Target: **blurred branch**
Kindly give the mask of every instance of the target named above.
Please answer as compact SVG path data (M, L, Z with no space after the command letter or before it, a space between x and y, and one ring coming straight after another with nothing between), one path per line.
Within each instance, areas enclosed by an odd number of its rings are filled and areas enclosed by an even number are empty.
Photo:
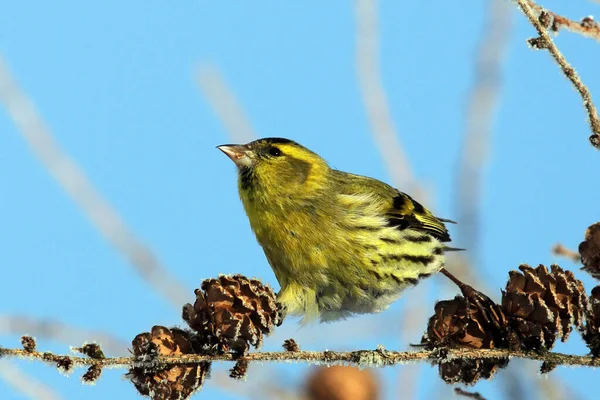
M67 325L59 321L38 319L22 316L0 315L0 335L16 335L21 336L25 334L40 338L56 341L64 344L81 343L91 340L98 342L110 354L127 354L127 350L130 344L122 340L104 332L94 331L81 329Z
M408 159L401 144L391 113L389 103L381 74L380 55L380 44L378 6L378 0L356 0L355 5L356 31L356 47L355 58L358 83L366 111L371 133L385 165L393 185L409 193L421 201L425 201L426 194L415 179ZM413 294L415 301L401 316L403 320L399 326L403 327L402 336L409 337L421 329L423 319L426 314L424 307L425 302L415 299L425 299L426 291L422 288L418 291ZM397 379L399 385L402 389L403 396L411 398L416 391L417 376L420 371L417 367L412 366L401 371L402 376Z
M548 25L552 31L557 32L561 29L565 29L578 34L591 38L600 42L600 25L590 16L582 18L581 21L575 21L562 16L544 8L538 5L534 2L530 0L526 0L528 4L538 17L545 11L547 17L551 17Z
M18 392L33 400L59 400L63 398L50 387L26 374L14 364L0 359L0 378L3 379Z
M94 187L84 172L57 143L32 101L20 87L10 72L4 60L0 58L0 100L17 127L19 132L26 140L33 152L60 185L89 219L94 227L105 237L114 248L128 259L130 263L141 277L178 308L186 302L187 288L175 279L149 248L140 242L118 214Z
M460 396L465 397L469 399L481 400L485 400L485 396L484 398L480 393L476 392L468 392L465 390L461 388L454 388L454 393L458 396Z
M405 191L419 191L414 181L409 163L400 143L391 115L381 75L379 48L379 31L376 0L356 0L356 20L357 24L356 47L356 65L358 76L358 80L371 129L372 134L391 177L393 184Z
M197 85L209 104L217 115L233 141L237 143L246 143L252 141L257 137L251 125L247 116L235 95L226 82L222 74L217 67L211 64L202 64L197 68L196 79Z
M453 272L463 278L473 274L472 263L479 264L480 255L481 191L485 166L488 160L495 113L499 105L502 82L502 67L508 47L512 25L510 4L502 0L489 0L488 4L487 19L478 47L475 63L475 76L465 112L465 129L457 173L457 186L455 202L456 216L459 223L456 227L460 244L469 250L470 262L457 263Z
M528 42L533 48L540 49L547 49L560 67L565 76L570 80L582 98L584 106L588 114L589 122L592 134L589 138L590 142L595 148L600 149L600 119L588 89L583 83L573 67L570 65L551 39L546 29L550 20L541 16L538 19L531 7L534 3L530 0L515 0L524 14L525 14L540 36L536 38L529 39Z
M461 388L458 387L453 389L456 395L472 399L479 400L487 400L480 393L476 392L469 392Z
M458 349L442 348L437 350L412 351L400 352L381 349L336 352L332 351L262 352L249 353L242 358L248 362L286 362L293 361L311 364L322 363L329 365L355 365L361 367L381 367L423 361L437 363L450 360L495 359L514 358L543 361L561 366L600 367L600 359L592 356L582 356L551 352L542 353L532 352L515 352L499 349ZM173 356L160 356L155 359L143 361L134 357L90 358L81 356L59 355L49 352L28 351L20 349L10 349L0 347L0 357L26 359L50 363L54 363L57 358L70 360L73 367L86 367L90 366L107 367L118 367L154 368L158 365L165 366L190 364L196 364L204 362L234 362L239 360L240 356L230 353L215 355L189 354Z
M511 4L502 0L489 0L486 13L486 20L476 54L474 79L465 110L465 130L457 172L457 187L454 207L458 222L457 229L458 242L469 250L464 254L456 255L448 260L449 267L458 277L475 282L480 281L476 275L474 265L481 265L481 218L482 190L485 167L489 157L495 115L500 102L500 94L503 81L503 66L509 45L512 28ZM502 386L508 399L524 398L522 388L530 381L526 375L538 373L528 370L517 370L510 368L502 376L505 382ZM546 380L542 381L537 380L539 386L556 386L554 382ZM476 286L483 287L481 282Z
M575 263L577 263L581 262L581 257L579 253L570 249L559 243L558 243L552 247L552 253L555 255L564 257L570 260Z

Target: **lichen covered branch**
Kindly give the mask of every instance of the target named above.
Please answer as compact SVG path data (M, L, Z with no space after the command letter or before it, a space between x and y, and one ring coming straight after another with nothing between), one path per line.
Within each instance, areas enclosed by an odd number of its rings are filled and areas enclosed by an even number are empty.
M567 18L542 7L530 0L527 1L530 7L538 16L545 12L551 19L550 29L554 32L558 32L561 28L593 39L600 42L600 24L594 20L592 16L587 16L578 21Z
M583 285L571 272L554 265L550 267L521 265L518 271L511 271L500 303L496 303L484 294L464 283L445 270L444 274L459 287L462 296L437 302L418 351L392 351L379 347L373 350L335 351L302 351L293 339L284 340L282 352L250 352L259 347L264 337L282 323L285 313L271 288L257 280L238 275L226 275L204 280L195 293L195 301L182 306L182 317L188 328L153 326L150 331L138 334L131 342L131 357L107 357L98 343L86 343L70 350L80 354L65 355L39 351L34 337L22 336L20 349L0 347L0 358L28 359L48 363L66 374L78 367L88 368L81 378L83 383L92 383L98 380L104 368L126 368L127 377L140 394L156 399L181 400L187 399L201 388L214 362L233 362L229 377L244 380L251 362L296 362L327 365L342 364L368 368L419 362L428 362L438 367L441 378L448 383L474 384L481 379L490 379L514 357L542 361L541 372L546 373L561 365L590 367L600 367L600 285L588 296ZM595 277L600 253L596 224L589 228L579 249L584 264ZM590 350L590 355L572 355L551 352L556 341L566 341L573 330L579 331Z
M538 17L531 5L536 5L530 0L516 0L520 8L538 32L540 37L529 39L528 43L534 48L539 49L547 49L560 67L564 74L572 83L580 95L587 113L592 134L589 138L590 142L595 148L600 149L600 119L588 88L581 80L577 73L558 49L551 38L547 30L550 26L552 17L543 10Z
M380 348L373 350L360 350L343 352L329 351L306 351L256 352L247 354L244 359L249 362L298 362L314 364L319 363L330 365L338 364L353 365L364 367L380 367L425 361L437 363L443 360L462 359L484 359L515 358L549 362L562 366L600 367L600 360L591 356L572 355L554 352L545 353L512 351L497 349L450 349L442 348L434 350L410 351L391 351ZM14 349L0 348L0 356L6 358L17 358L47 362L51 364L56 363L56 359L66 357L72 361L72 367L89 367L95 365L103 367L130 368L156 367L156 365L167 366L194 364L209 362L235 362L238 358L232 353L211 355L199 354L185 354L173 356L160 356L154 360L146 362L138 360L134 357L117 357L98 359L86 357L66 355L59 355L47 352L28 352L22 349Z

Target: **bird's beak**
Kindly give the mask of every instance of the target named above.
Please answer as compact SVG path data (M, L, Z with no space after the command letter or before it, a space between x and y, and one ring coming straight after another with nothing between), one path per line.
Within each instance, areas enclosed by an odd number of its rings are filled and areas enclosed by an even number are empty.
M225 145L217 146L217 148L227 155L238 167L246 167L252 165L252 153L247 145L229 145Z

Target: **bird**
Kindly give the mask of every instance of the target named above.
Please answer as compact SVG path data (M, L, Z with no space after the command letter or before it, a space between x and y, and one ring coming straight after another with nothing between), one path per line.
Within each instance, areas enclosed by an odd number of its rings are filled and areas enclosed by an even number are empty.
M262 248L280 286L277 298L287 314L302 317L301 325L315 321L330 322L356 315L382 312L398 299L403 291L444 268L445 252L457 249L446 246L451 239L445 224L453 221L437 217L410 196L377 179L345 172L333 168L318 154L290 139L273 137L255 140L246 144L228 144L216 146L237 165L239 195L255 237Z

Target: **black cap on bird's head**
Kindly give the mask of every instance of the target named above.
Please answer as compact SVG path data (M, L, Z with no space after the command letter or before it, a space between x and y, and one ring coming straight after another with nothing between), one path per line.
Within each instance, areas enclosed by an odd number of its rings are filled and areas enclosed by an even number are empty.
M282 149L277 145L291 145L295 147L304 149L304 147L293 141L285 138L263 138L244 144L229 144L217 146L217 148L227 155L238 167L251 167L257 160L278 157L283 154Z

